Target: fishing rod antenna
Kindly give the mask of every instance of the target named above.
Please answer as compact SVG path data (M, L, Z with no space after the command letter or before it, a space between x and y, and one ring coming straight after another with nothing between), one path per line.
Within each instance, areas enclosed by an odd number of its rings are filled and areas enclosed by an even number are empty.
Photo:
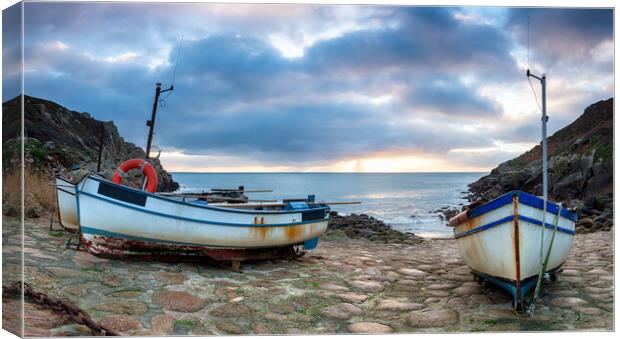
M159 104L162 108L166 106L166 99L171 95L173 90L174 90L174 83L176 76L176 71L179 63L181 50L184 37L184 35L182 35L180 39L174 68L173 69L172 77L171 81L171 85L169 89L170 92L163 98L159 100Z

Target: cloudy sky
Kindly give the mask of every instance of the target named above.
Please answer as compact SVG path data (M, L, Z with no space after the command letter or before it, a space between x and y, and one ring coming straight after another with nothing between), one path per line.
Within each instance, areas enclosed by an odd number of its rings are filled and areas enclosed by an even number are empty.
M191 171L486 171L530 148L540 140L540 113L524 71L528 66L528 16L530 21L529 66L535 73L547 72L549 125L551 133L576 119L587 105L613 96L613 11L602 9L531 9L521 8L376 6L100 3L25 3L25 94L57 101L71 110L86 111L99 119L114 120L124 138L144 147L147 131L145 120L149 117L156 81L171 85L181 36L183 40L174 82L175 90L158 112L154 143L163 149L162 161L169 170ZM3 100L16 96L14 87L4 86ZM4 65L5 82L17 75ZM12 46L5 38L5 49Z

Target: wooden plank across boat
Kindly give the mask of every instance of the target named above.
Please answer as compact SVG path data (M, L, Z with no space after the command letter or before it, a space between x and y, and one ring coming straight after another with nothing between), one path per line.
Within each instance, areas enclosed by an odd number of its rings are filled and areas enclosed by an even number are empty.
M90 174L70 190L70 183L62 179L57 179L57 185L60 222L65 227L79 226L82 243L89 252L100 256L156 258L183 256L206 256L216 260L246 260L293 256L296 252L292 248L301 244L305 250L317 247L318 239L327 229L330 206L312 202L293 202L268 208L264 206L254 207L237 204L213 206L200 199L189 200L163 196L117 184ZM74 207L77 219L71 219Z
M506 290L512 295L515 308L520 309L523 305L525 294L535 286L541 265L540 254L541 232L543 213L546 213L543 245L547 250L554 231L554 220L559 211L557 230L546 272L554 279L557 272L568 256L575 232L574 226L577 219L577 214L552 202L547 202L546 212L543 208L543 199L520 191L512 191L484 204L453 217L449 222L453 226L458 248L465 262L479 279L491 282Z

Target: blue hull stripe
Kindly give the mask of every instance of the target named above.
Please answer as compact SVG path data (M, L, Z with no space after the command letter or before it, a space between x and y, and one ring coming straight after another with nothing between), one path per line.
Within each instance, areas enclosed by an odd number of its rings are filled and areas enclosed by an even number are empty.
M515 195L519 197L519 203L542 210L544 206L543 199L537 197L521 191L511 191L485 204L471 210L468 214L471 219L489 212L513 202L512 199ZM575 222L578 216L576 212L572 212L565 208L562 207L561 216ZM557 214L558 210L558 205L549 201L547 203L547 212Z
M524 216L519 215L519 220L520 220L534 224L540 226L544 223L541 221L531 218ZM573 235L575 234L575 231L565 228L558 226L557 229L558 232L561 232ZM550 229L554 229L554 225L553 224L545 223L545 228Z
M513 202L513 195L509 193L504 195L485 204L471 210L468 214L469 218L474 218L504 206Z
M498 226L504 223L509 222L514 220L514 217L515 216L511 215L506 217L490 223L471 229L461 233L455 235L455 238L459 238L467 236L476 233L489 229L493 227Z
M544 204L543 199L537 197L523 192L519 192L519 202L528 206L543 210ZM562 208L560 215L574 222L577 220L578 216L576 212L572 212L565 208ZM547 212L557 215L559 206L556 204L549 201L547 203Z
M514 220L514 214L506 217L472 229L466 231L461 233L455 234L456 239L471 235L503 224ZM531 218L525 216L519 215L518 218L519 220L531 223L540 226L544 223L541 221ZM573 235L576 233L572 230L557 226L557 231ZM549 229L554 229L554 224L545 223L545 227Z
M199 208L233 213L244 214L272 215L277 214L288 214L294 212L292 211L267 211L263 210L247 211L238 209L205 205L197 205L160 196L148 192L117 184L110 181L90 176L89 175L88 179L113 185L118 188L132 193L141 195L156 199L162 200L171 203L189 206ZM319 209L329 210L329 206L323 205L320 207L306 209L294 210L297 213L312 211L315 211ZM83 191L79 191L80 194L87 193Z
M168 218L175 220L180 220L217 226L251 227L253 228L262 227L284 227L307 224L314 223L325 222L329 220L329 218L315 220L295 222L279 224L252 224L230 223L215 221L210 221L166 214L146 209L140 208L136 206L125 204L116 200L106 198L83 191L82 190L79 194L120 206L124 208L135 210L140 212ZM192 208L200 208L196 206L190 205Z
M81 233L93 235L104 236L129 240L148 242L173 245L183 245L204 247L223 248L234 248L238 249L249 248L261 248L265 246L222 246L203 244L184 242L157 239L153 238L144 237L129 235L122 233L113 232L85 226L81 226ZM277 246L268 246L271 247L279 247ZM289 246L287 245L281 245L284 246Z

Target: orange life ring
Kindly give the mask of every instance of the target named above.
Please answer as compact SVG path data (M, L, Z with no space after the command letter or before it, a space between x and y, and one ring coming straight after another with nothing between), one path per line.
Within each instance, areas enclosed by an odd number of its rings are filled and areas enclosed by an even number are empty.
M156 192L158 181L157 173L153 167L150 163L143 159L130 159L121 164L114 174L112 179L113 183L122 184L122 179L129 170L136 169L141 169L143 174L147 177L147 182L145 190L152 193Z

